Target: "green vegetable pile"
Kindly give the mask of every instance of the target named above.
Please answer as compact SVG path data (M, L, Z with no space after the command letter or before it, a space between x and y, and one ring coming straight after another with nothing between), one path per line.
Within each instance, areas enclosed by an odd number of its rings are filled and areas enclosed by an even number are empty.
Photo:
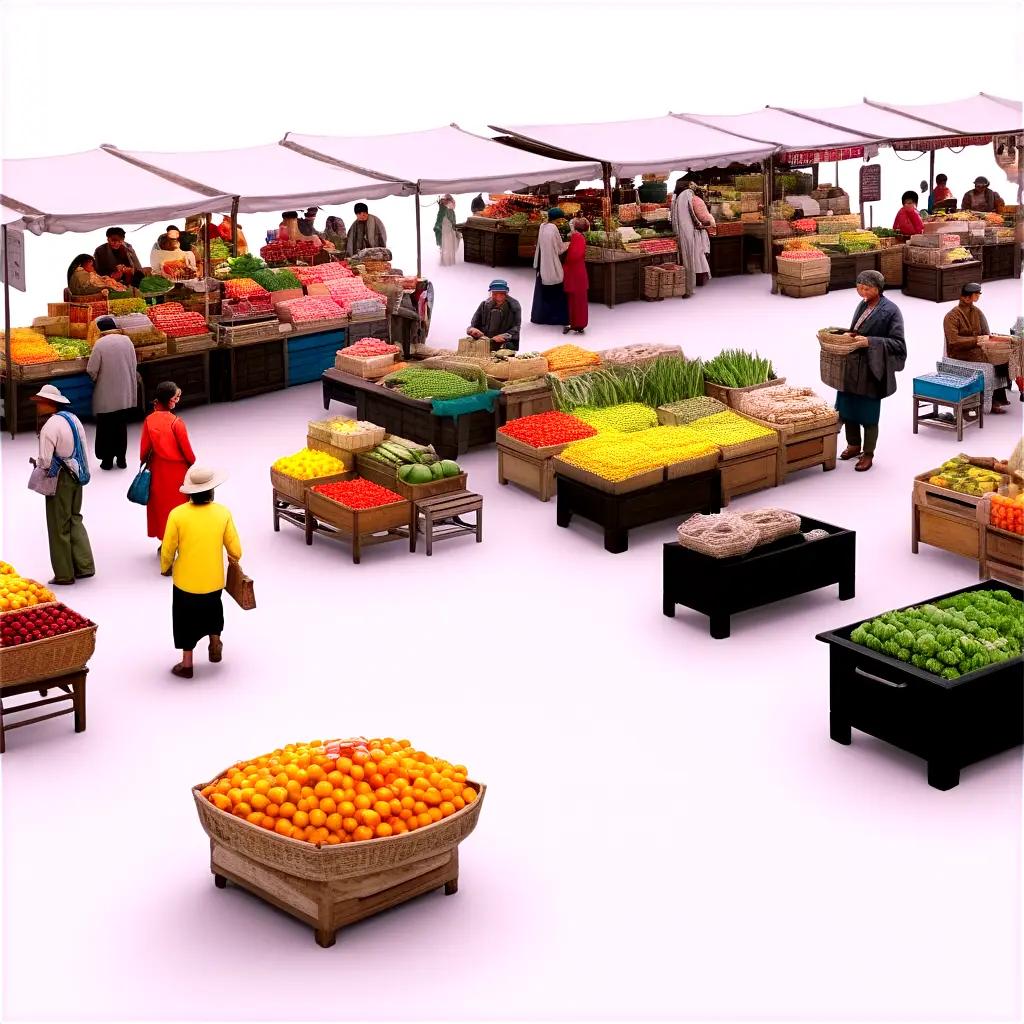
M549 376L555 409L569 413L580 407L603 408L629 403L638 403L652 408L704 394L704 373L700 360L689 361L674 357L662 357L644 365L628 367L607 367L561 380L556 376Z
M899 234L894 230L889 228L879 227L875 227L870 229L877 237L895 237Z
M51 337L47 339L49 343L58 353L62 360L68 359L87 358L91 353L91 347L86 340L63 337Z
M256 273L267 268L265 262L252 254L247 253L236 257L229 257L227 261L229 268L228 278L255 278ZM211 258L214 258L213 247L211 243Z
M256 271L252 274L252 279L268 291L274 291L301 288L301 282L290 270L284 269L276 271L264 268Z
M386 383L394 384L401 393L413 399L449 399L465 397L486 389L486 378L481 371L478 379L468 380L457 374L441 370L424 369L411 367L391 374L384 378Z
M721 386L740 388L764 383L776 377L770 360L761 358L756 352L752 355L744 350L723 350L720 354L704 364L703 373L705 379Z
M169 290L173 287L172 282L168 279L160 275L146 275L141 281L138 287L140 292L145 293L160 293Z
M727 407L716 399L706 396L700 396L672 403L666 403L664 407L674 414L677 424L687 424L726 411Z
M962 594L902 611L892 611L859 626L851 633L851 640L874 651L896 658L950 681L970 672L1020 656L1024 639L1024 605L1005 590L980 590Z
M145 312L148 307L144 299L129 297L118 299L110 299L108 302L109 313L113 315L123 315L133 313Z
M231 255L231 251L228 245L219 237L215 237L210 239L210 257L212 261L221 261L229 259Z

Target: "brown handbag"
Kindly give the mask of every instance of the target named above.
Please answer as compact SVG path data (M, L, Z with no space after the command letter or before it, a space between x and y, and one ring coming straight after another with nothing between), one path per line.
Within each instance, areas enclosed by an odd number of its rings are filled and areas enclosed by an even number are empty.
M253 580L243 572L239 562L229 558L225 587L226 591L243 610L253 610L256 606Z

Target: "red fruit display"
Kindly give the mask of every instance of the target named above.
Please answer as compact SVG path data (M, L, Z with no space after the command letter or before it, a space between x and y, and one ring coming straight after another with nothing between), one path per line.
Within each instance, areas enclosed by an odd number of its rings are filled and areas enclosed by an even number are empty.
M30 643L55 637L94 625L92 622L60 603L28 608L0 616L0 646L9 647Z
M396 354L401 351L400 346L392 345L379 338L364 338L342 350L345 355L360 357L370 357L384 355Z
M313 490L350 509L363 510L393 504L404 500L400 495L384 487L365 479L358 478L352 480L316 485Z
M511 420L499 429L499 433L536 448L566 443L594 436L598 432L595 428L574 416L561 412L551 411Z

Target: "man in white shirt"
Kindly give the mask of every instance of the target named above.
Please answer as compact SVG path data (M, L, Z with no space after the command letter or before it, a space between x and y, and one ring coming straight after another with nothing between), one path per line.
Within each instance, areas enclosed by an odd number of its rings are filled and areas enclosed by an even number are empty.
M134 345L129 337L119 331L113 317L105 316L98 319L96 323L101 335L93 348L87 367L87 372L94 382L92 406L96 422L95 453L102 470L111 470L115 462L120 469L126 468L128 418L138 403L137 359Z
M53 468L54 462L59 463L56 494L45 498L47 530L51 563L54 573L49 585L64 585L96 575L89 537L82 518L83 479L87 482L89 471L85 432L81 421L65 408L71 403L54 385L45 385L32 398L40 415L48 417L40 430L37 465L45 469Z

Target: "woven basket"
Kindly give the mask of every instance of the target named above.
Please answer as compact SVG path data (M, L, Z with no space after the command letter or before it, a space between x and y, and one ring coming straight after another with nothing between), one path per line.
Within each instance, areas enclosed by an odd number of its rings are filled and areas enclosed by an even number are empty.
M208 782L194 787L193 794L201 825L213 842L275 870L310 881L333 882L361 877L415 863L452 850L475 829L486 792L486 786L473 783L478 795L476 800L446 818L413 831L385 838L320 847L272 832L216 807L201 795L201 791Z
M339 449L350 452L359 452L376 446L383 442L385 435L385 429L367 421L359 421L360 430L353 432L340 432L330 429L331 419L322 421L309 421L307 428L307 440L314 439Z
M774 542L784 537L800 532L801 522L799 515L776 508L765 508L738 513L739 517L746 523L758 531L759 537L758 544L766 544Z
M823 347L820 353L820 378L823 384L838 391L843 390L845 382L846 362L846 354L829 351Z
M506 381L534 377L545 374L548 368L546 358L539 356L534 358L499 360L490 361L484 368L489 376L502 381Z
M903 286L903 269L904 257L903 252L904 246L900 244L893 244L887 248L883 248L879 255L879 268L884 277L887 286ZM895 242L895 239L883 239L883 241Z
M491 350L491 342L489 338L484 338L476 339L468 337L459 338L457 351L459 356L484 356L490 358Z
M367 379L371 379L385 375L390 372L395 363L395 353L376 356L354 356L345 354L343 349L336 354L335 365L336 369Z
M816 333L821 349L832 353L845 355L860 347L856 341L848 341L844 340L845 335L838 335L831 333L836 328L823 328Z
M680 545L704 555L718 559L740 556L748 553L760 542L758 529L733 513L726 512L712 515L697 514L689 518L676 529Z
M0 686L8 686L67 674L81 669L87 664L95 649L96 626L92 625L62 635L16 646L0 648Z

